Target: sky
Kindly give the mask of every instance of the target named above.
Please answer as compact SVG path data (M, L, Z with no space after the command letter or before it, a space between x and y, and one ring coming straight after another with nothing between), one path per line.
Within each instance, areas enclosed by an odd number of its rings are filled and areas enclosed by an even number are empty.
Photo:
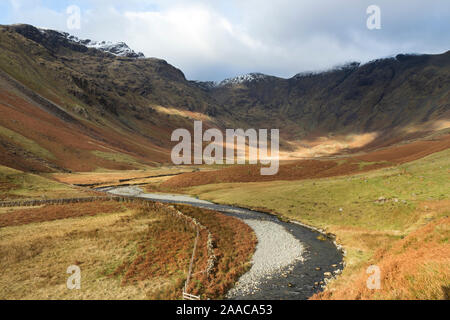
M209 80L216 81L252 72L259 72L286 78L291 77L300 72L323 71L352 61L365 62L402 53L441 53L450 50L450 0L278 0L274 1L256 0L89 0L0 0L0 24L26 23L41 27L68 32L84 39L118 41L125 41L133 50L142 52L148 57L157 57L165 60L183 71L188 79L205 81ZM367 13L367 8L375 4L380 10L379 28L369 29L366 21L373 18L373 12ZM79 29L74 27L72 14L67 13L67 8L74 5L80 9Z

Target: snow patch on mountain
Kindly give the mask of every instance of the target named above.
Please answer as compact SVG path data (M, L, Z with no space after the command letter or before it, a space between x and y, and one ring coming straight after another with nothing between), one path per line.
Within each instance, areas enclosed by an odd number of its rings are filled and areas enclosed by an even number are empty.
M85 45L87 47L92 48L106 52L110 53L116 56L134 58L145 58L144 54L140 52L137 53L129 47L126 43L122 42L116 42L116 43L109 41L93 41L88 39L86 40L80 40L73 36L69 36L69 40Z
M70 41L83 45L89 48L93 48L98 50L112 54L119 57L124 57L140 59L141 58L145 58L144 54L140 52L137 53L129 47L126 43L122 42L100 41L95 41L88 39L80 39L77 37L65 32L50 30L59 33L63 37ZM40 32L45 33L49 30L43 28L39 28Z
M327 70L307 71L302 72L297 74L292 77L292 79L297 79L307 78L319 75L324 75L330 73L332 73L338 71L350 71L355 70L360 67L361 63L359 62L349 62L349 63L338 65L332 68Z
M270 77L266 75L261 73L250 73L248 74L242 75L232 78L226 79L217 84L217 86L235 85L240 84L258 81L264 80Z

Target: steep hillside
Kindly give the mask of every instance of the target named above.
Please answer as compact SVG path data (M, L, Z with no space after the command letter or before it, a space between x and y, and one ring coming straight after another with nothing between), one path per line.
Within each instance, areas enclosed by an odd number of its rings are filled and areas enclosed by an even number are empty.
M1 28L2 40L2 48L9 61L4 61L1 68L19 80L23 80L28 84L35 84L36 80L53 80L62 93L68 94L71 101L75 98L88 105L115 115L121 115L125 112L134 116L138 115L147 108L152 105L174 106L192 111L207 111L210 101L209 97L192 86L185 78L183 73L163 60L154 58L140 59L119 56L81 44L79 40L73 41L65 34L49 30L43 30L27 25L15 25ZM33 72L33 77L24 77Z
M166 150L157 146L147 139L131 131L127 131L106 121L101 125L78 117L67 112L44 98L26 90L20 91L15 87L15 83L0 77L1 86L0 91L0 158L1 164L24 171L50 172L55 171L89 171L101 168L108 169L129 169L166 161L168 154Z
M256 74L229 80L206 89L219 103L227 108L240 122L249 126L258 127L268 125L281 128L291 140L319 135L377 132L392 137L392 130L411 128L430 122L450 118L450 51L441 55L399 55L394 58L379 60L363 65L355 63L326 72L320 73L301 74L289 79L284 79Z
M42 30L26 25L0 27L0 110L3 114L0 120L0 147L2 151L1 163L21 170L42 171L88 171L98 169L124 169L139 168L143 165L154 165L170 161L169 146L171 132L178 127L192 127L192 118L202 114L189 111L191 105L207 107L190 101L189 84L180 71L160 59L137 59L118 56L68 40L64 34L48 30ZM176 114L160 105L180 107L184 111ZM194 90L200 97L195 101L208 101L205 95Z

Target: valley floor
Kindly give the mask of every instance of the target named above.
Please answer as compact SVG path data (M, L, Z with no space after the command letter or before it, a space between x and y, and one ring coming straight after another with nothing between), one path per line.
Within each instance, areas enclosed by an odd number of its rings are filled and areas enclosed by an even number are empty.
M382 151L377 159L361 158L356 162L343 159L328 160L316 167L318 176L300 176L292 180L218 182L214 183L202 177L215 176L225 180L238 178L244 173L251 178L252 172L239 168L199 168L202 172L195 168L164 168L148 170L112 171L86 173L37 175L0 166L1 200L83 197L98 195L96 191L78 187L73 184L98 186L135 184L143 186L150 192L184 193L213 202L251 208L274 213L282 219L294 220L323 229L334 235L346 250L346 267L341 275L329 283L325 291L315 295L312 299L449 299L450 277L450 193L450 148L430 154L424 154L410 162L393 160L386 164ZM88 298L100 299L179 298L193 246L194 233L172 223L160 212L170 209L148 209L133 205L107 202L103 204L84 204L27 208L0 208L0 250L2 274L0 278L0 297L8 299L19 298L59 299ZM213 298L222 297L248 268L256 241L249 227L238 221L218 214L185 207L180 210L202 221L217 237L217 250L221 250L216 280L198 279L192 283L191 292ZM86 274L84 294L66 291L65 283L67 266L79 263ZM366 272L370 265L379 266L381 273L381 289L369 290L366 283L369 276ZM358 169L345 175L335 176L340 166ZM304 172L306 167L291 165L290 169L298 173ZM162 234L167 232L172 235L169 248ZM157 261L150 260L155 251L162 258ZM155 263L161 268L146 270ZM374 164L373 170L362 170ZM206 263L199 258L199 265ZM206 171L216 169L215 174Z
M343 274L330 284L325 292L314 296L315 299L448 299L450 284L450 193L450 148L416 161L374 171L348 176L292 181L282 181L210 184L183 189L184 192L213 202L265 210L279 215L283 218L295 220L321 228L337 236L337 241L343 245L347 251L346 264ZM377 265L381 271L381 290L369 290L365 284L369 276L366 271L370 265Z

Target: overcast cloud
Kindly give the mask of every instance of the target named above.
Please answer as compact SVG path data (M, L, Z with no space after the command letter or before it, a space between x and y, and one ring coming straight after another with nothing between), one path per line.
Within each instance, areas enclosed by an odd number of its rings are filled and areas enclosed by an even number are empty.
M206 80L218 80L251 72L260 72L288 78L299 72L323 70L351 61L367 61L400 53L441 53L450 49L450 0L444 0L347 0L343 1L329 0L281 0L273 1L251 0L201 0L195 1L167 0L129 0L125 1L87 0L74 1L46 0L0 0L0 24L25 23L69 32L82 38L97 40L123 41L136 51L142 51L146 56L162 58L181 69L189 79ZM366 9L371 3L381 7L381 30L368 30L366 26ZM66 9L70 4L81 7L81 30L68 30Z

